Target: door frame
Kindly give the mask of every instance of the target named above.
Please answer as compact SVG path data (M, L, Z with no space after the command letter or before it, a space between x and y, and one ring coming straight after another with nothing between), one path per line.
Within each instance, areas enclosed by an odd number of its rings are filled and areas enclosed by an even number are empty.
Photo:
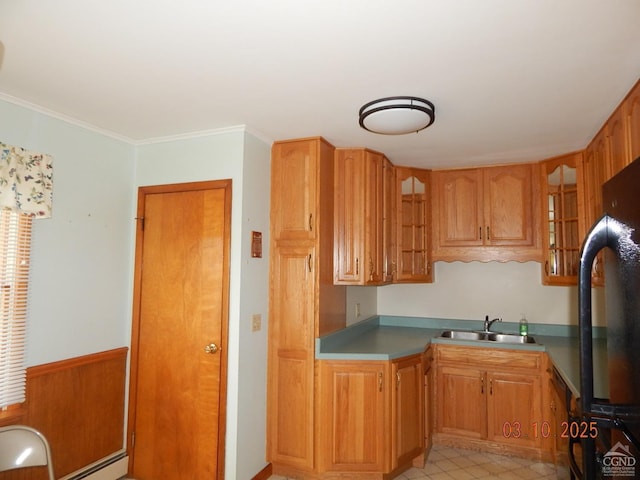
M140 336L140 314L142 270L142 260L144 237L144 216L146 195L153 194L218 189L224 189L224 227L225 231L223 241L223 278L222 305L220 363L220 385L218 403L218 427L217 480L223 480L225 470L227 394L227 375L228 357L227 353L229 316L230 267L231 221L232 179L219 180L173 184L168 184L138 187L138 195L136 215L136 235L134 269L132 322L130 357L128 414L126 446L129 457L129 474L133 465L134 445L133 431L136 418L138 370L139 366L138 359Z

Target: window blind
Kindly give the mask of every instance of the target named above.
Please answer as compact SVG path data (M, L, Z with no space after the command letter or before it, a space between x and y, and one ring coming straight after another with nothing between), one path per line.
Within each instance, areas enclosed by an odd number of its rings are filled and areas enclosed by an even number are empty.
M31 237L31 217L8 209L2 209L0 213L0 409L19 403L24 402L26 377L25 358L26 323Z

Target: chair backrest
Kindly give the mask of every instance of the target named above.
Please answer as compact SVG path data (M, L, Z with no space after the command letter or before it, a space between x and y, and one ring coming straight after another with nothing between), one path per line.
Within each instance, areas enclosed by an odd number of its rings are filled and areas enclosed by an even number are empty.
M49 445L45 437L38 431L30 427L19 425L14 425L0 428L0 472L10 470L35 466L46 466L47 468L50 480L55 480L54 476Z

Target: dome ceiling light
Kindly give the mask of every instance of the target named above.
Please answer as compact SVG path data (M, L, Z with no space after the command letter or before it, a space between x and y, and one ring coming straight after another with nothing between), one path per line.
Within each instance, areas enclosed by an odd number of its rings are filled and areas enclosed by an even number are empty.
M435 106L429 101L421 98L410 96L396 96L382 98L365 104L359 110L359 123L362 128L374 133L389 135L398 135L418 132L430 126L435 121Z

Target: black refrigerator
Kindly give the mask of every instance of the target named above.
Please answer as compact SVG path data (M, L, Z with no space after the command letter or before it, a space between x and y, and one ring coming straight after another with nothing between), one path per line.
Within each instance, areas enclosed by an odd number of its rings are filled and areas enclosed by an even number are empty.
M640 367L640 157L604 184L602 192L604 216L591 228L581 248L578 284L580 355L580 390L579 413L570 421L576 423L576 431L581 433L571 442L570 453L572 477L587 480L640 478ZM592 339L592 301L591 270L596 254L604 249L605 292L609 395L607 399L594 398Z

